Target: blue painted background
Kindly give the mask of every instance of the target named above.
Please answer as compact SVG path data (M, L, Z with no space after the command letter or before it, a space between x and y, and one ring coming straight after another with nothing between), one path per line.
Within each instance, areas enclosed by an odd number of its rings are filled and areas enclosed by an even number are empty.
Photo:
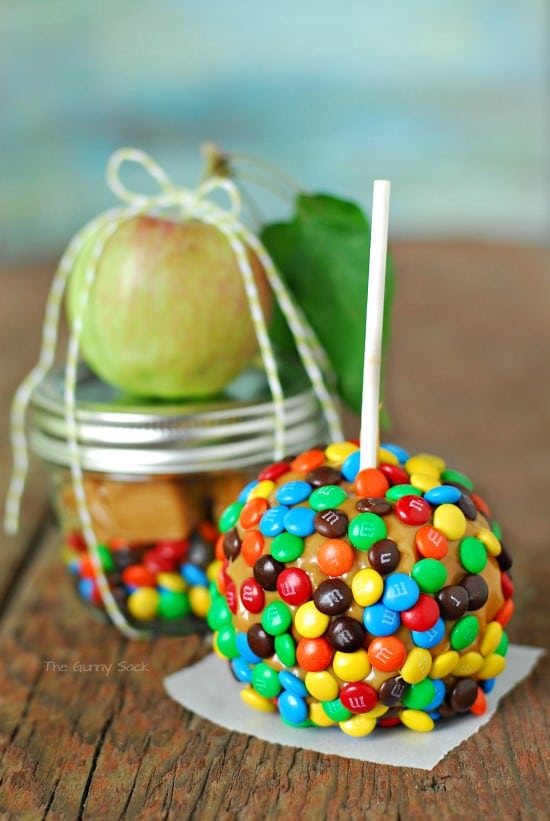
M548 220L548 116L546 79L548 0L396 0L384 3L362 0L279 0L275 3L242 0L7 0L0 11L0 200L1 258L24 261L58 254L71 235L85 221L114 202L104 183L104 166L111 152L121 145L136 145L152 153L179 184L195 184L200 173L199 143L211 138L227 150L253 154L281 167L306 188L341 193L370 207L373 178L386 176L393 181L391 236L467 236L542 241ZM285 206L273 197L256 194L264 219L286 214Z

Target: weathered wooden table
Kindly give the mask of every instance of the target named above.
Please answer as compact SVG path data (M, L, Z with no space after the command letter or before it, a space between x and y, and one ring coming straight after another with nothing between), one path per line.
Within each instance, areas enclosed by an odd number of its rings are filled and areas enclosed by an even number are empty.
M431 771L380 766L270 744L220 728L188 712L169 699L163 690L162 677L201 657L206 650L200 637L158 639L149 643L130 642L93 618L76 600L57 557L59 534L47 511L44 475L34 460L18 538L1 537L0 592L0 661L2 766L0 810L5 818L113 819L118 818L370 818L547 818L550 811L548 730L550 659L544 658L530 678L505 698L493 720ZM550 274L547 255L542 249L444 242L427 244L396 244L393 249L399 278L388 379L387 406L393 421L392 440L447 456L447 461L473 476L503 525L507 543L515 553L516 615L509 628L512 641L537 645L548 643L550 583L549 483L550 383L548 367L550 334ZM3 270L0 321L2 438L0 492L6 491L10 459L7 437L8 402L17 383L36 359L44 298L53 270ZM347 420L349 432L357 434L356 419ZM94 671L94 665L110 665L110 673Z

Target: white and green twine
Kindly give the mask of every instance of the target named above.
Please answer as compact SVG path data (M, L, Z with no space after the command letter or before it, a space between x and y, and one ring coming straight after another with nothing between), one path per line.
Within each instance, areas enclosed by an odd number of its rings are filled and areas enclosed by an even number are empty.
M194 190L176 188L161 167L146 152L124 147L113 154L107 166L107 180L112 192L127 205L108 210L84 226L70 242L59 263L47 299L39 360L17 389L11 407L11 439L13 455L13 469L6 499L4 525L6 533L14 534L18 531L20 508L29 462L25 428L26 412L34 391L54 365L63 295L77 257L88 242L94 240L78 305L72 322L66 358L64 395L69 463L78 514L86 544L95 569L99 593L109 617L122 633L131 638L148 636L147 632L133 628L119 610L102 567L97 541L86 502L77 438L76 407L76 387L80 337L88 301L105 244L122 224L141 214L177 209L180 219L194 218L218 228L227 238L235 254L243 282L273 402L274 430L274 460L280 460L285 454L284 396L276 361L259 298L258 290L247 252L247 247L252 249L260 260L271 288L294 336L299 354L327 422L331 441L344 439L337 412L323 376L329 370L326 356L304 316L294 303L265 248L255 235L238 220L241 208L241 197L235 184L227 178L213 177ZM132 162L141 166L159 185L160 193L150 196L129 191L120 180L119 169L124 162ZM214 191L224 191L229 200L229 208L224 208L207 199Z

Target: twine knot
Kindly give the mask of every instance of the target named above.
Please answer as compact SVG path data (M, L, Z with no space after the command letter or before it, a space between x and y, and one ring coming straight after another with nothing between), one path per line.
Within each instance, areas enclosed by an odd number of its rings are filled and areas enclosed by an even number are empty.
M238 221L242 207L242 200L239 190L233 181L227 178L218 176L209 178L194 189L175 186L163 168L157 164L153 158L145 152L138 149L123 148L116 151L110 158L107 166L106 179L111 190L119 200L140 212L177 208L181 219L194 218L233 228L237 232L242 228ZM131 190L121 180L120 174L123 163L136 163L155 181L159 188L158 194L148 195ZM228 203L225 208L209 198L219 190L227 196Z

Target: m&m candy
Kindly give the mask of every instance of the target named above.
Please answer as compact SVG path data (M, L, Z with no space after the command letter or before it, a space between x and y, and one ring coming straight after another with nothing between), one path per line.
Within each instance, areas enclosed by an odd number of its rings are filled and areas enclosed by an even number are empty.
M178 631L185 632L186 618L190 629L199 629L199 621L204 622L211 606L211 584L219 570L221 562L215 558L215 545L219 532L209 523L204 522L186 539L162 540L144 547L139 544L133 545L115 537L106 544L97 545L102 568L111 592L119 608L136 625L170 628L170 624L178 626ZM86 545L78 531L71 531L66 538L65 556L66 564L77 579L77 587L82 598L100 609L102 602L96 578L97 572L91 558L85 551ZM260 613L264 602L264 590L258 584L258 590L241 589L243 602ZM224 537L229 544L231 538L240 545L240 540L234 527ZM228 525L234 519L232 514L224 519ZM258 558L261 554L261 547L256 552ZM250 598L255 593L256 599Z

